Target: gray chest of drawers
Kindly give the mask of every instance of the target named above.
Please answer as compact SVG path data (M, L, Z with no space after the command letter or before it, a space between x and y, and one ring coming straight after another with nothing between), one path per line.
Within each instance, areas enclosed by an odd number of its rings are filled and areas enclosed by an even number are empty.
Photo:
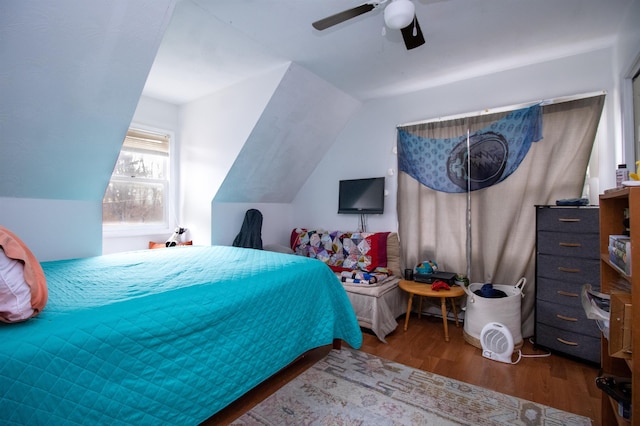
M599 211L597 207L572 207L536 206L536 297L535 320L535 344L574 357L600 364L600 332L595 321L587 319L581 304L580 293L583 285L589 282L596 291L600 288L599 235Z

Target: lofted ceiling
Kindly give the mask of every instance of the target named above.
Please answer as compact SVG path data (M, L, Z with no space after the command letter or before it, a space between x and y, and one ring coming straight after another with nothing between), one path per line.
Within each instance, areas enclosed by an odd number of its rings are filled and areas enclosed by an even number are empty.
M399 30L384 30L383 11L385 4L367 13L323 31L314 30L311 22L365 3L361 0L179 0L147 80L143 94L177 104L186 103L290 62L300 65L341 90L359 100L390 96L613 45L620 24L633 0L413 0L426 44L410 51L406 50Z

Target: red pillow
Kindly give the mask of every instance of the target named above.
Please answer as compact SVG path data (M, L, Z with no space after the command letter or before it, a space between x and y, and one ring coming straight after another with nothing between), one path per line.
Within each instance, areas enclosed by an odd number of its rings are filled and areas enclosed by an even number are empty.
M154 249L167 248L166 243L163 242L161 243L150 241L149 242L149 249ZM192 240L184 242L180 242L176 245L178 246L191 246L192 244Z
M371 263L367 269L368 271L372 271L377 267L387 267L387 239L390 232L377 232L369 235L365 238L369 244L370 249L367 255L371 257Z

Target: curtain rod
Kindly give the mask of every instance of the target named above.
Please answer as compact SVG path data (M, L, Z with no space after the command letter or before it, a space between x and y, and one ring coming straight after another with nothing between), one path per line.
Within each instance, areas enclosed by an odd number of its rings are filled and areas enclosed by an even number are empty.
M592 97L604 94L607 94L605 90L561 97L534 101L489 109L489 108L480 111L464 113L460 114L412 122L405 123L397 125L396 127L400 127L437 122L442 121L489 114L515 110L532 106L537 104L542 106L571 101Z

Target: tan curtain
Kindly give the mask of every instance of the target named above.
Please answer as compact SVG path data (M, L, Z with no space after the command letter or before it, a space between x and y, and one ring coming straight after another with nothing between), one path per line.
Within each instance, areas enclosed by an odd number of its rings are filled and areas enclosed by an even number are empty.
M470 282L502 284L515 284L522 276L527 278L522 306L522 337L532 337L534 328L535 270L535 205L555 204L556 200L581 197L588 163L604 102L601 96L543 106L543 139L534 143L517 170L502 182L488 188L466 193L443 193L427 188L403 172L399 172L397 204L399 233L403 267L411 268L421 261L429 259L437 261L440 271L467 273L467 258L470 257ZM423 137L442 138L466 135L468 130L472 133L505 116L506 112L481 116L407 126L401 129ZM470 222L470 253L467 257L467 229ZM467 215L467 197L470 198L469 221Z

